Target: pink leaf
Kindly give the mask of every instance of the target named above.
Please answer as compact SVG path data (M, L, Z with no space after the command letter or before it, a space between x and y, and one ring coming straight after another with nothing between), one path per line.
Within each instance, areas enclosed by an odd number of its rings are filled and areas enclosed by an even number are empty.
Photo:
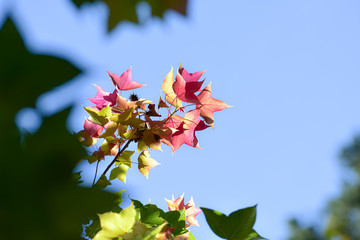
M97 93L96 96L92 97L88 97L88 98L92 103L96 104L96 108L99 110L100 110L108 105L113 106L116 104L117 92L117 90L113 90L115 91L112 93L104 91L101 87L94 84L97 89Z
M213 112L221 111L222 110L231 106L222 101L212 98L211 89L211 82L209 85L204 88L198 96L198 98L200 102L201 103L196 105L197 109L200 109L200 116L204 118L205 122L211 126L212 126L214 121Z
M90 136L94 138L98 137L101 133L103 131L103 127L90 121L86 118L85 117L84 128L84 129L89 135Z
M125 90L129 90L139 88L143 86L145 86L144 85L134 81L132 81L132 74L131 67L120 76L114 73L107 72L109 75L112 81L112 82L116 88L122 91Z

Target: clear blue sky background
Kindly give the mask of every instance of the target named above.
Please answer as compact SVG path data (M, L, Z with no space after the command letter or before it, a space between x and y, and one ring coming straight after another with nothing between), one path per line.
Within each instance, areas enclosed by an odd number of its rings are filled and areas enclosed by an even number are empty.
M85 97L96 95L96 89L90 84L95 83L111 92L113 88L104 69L121 74L132 65L134 80L148 85L136 92L142 97L154 100L158 99L162 81L172 66L177 67L180 63L191 72L208 69L205 75L207 84L212 80L213 96L226 102L234 107L215 114L215 131L209 129L198 134L202 151L185 146L172 155L170 149L164 146L164 152L153 152L152 156L162 164L151 171L149 181L135 169L128 170L128 182L125 186L118 184L111 189L126 188L131 197L146 202L148 199L166 209L165 199L185 193L186 200L193 196L197 205L215 209L227 214L240 208L258 204L258 216L255 228L262 235L272 240L284 239L287 233L286 220L292 216L299 216L311 221L319 218L325 201L339 192L341 184L340 178L341 170L337 160L339 150L360 128L359 94L360 82L360 2L347 0L293 0L217 1L189 0L188 17L183 17L173 12L167 12L164 23L158 19L149 19L147 5L138 6L143 25L139 26L123 22L108 36L105 30L106 7L100 4L84 7L79 11L67 0L0 0L0 24L4 22L5 12L11 12L19 26L28 46L38 53L51 53L68 59L87 71L68 83L39 98L36 111L50 114L72 103L77 104L69 120L69 127L78 132L82 127L85 113L81 107L91 104ZM201 227L191 229L198 239L218 239L212 234L202 214L198 216ZM84 177L90 182L93 175L94 166L89 166Z

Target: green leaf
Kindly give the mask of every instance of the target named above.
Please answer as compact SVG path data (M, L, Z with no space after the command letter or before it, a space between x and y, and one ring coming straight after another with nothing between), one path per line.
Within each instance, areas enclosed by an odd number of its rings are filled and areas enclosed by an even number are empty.
M127 110L120 114L113 114L115 115L110 118L111 121L118 123L122 125L129 125L132 120L138 116L138 113L134 111L135 109L136 108L132 107L128 109Z
M137 4L142 1L140 0L104 0L100 2L105 2L109 8L108 31L112 31L120 22L125 21L129 21L134 23L138 23L138 19L136 9ZM187 0L145 0L151 6L151 10L152 16L163 17L166 10L170 9L176 11L182 15L186 15ZM96 0L72 0L76 6L80 7L83 3L92 3Z
M80 172L73 173L73 180L76 182L74 183L80 184L84 182L80 180L81 178L81 172L83 171L78 171Z
M116 160L116 165L120 164L124 164L128 166L130 169L131 167L131 157L134 153L136 151L129 151L127 150L123 152Z
M189 234L188 240L196 240L196 239L192 233L190 231Z
M102 189L105 188L109 185L111 185L111 182L107 179L105 175L101 175L101 176L95 185L95 187Z
M140 221L144 223L149 224L152 226L157 226L161 224L165 221L160 215L161 213L156 205L152 204L148 204L140 208L140 217L141 217Z
M131 139L135 139L139 136L137 136L137 131L138 133L137 129L131 129L129 130L120 136L123 137L124 139L133 140Z
M105 138L113 135L117 129L118 125L117 123L113 122L110 121L108 125L106 126L105 131L105 132L100 135L99 134L99 138Z
M161 232L164 227L165 227L167 223L166 222L162 223L162 224L158 226L149 233L151 234L149 234L144 238L142 239L145 240L151 240L155 239L156 235Z
M113 180L113 179L117 178L125 183L126 183L126 179L127 171L129 168L129 166L125 164L119 164L117 167L113 168L110 174L110 176L109 180Z
M256 206L252 206L254 207L250 207L238 210L230 214L228 217L222 213L209 209L205 208L201 208L205 215L207 221L210 227L216 235L222 238L234 240L246 240L252 236L256 236L254 233L253 226L255 222L256 216Z
M139 209L143 207L143 205L140 201L132 199L130 200L133 202L136 209Z
M140 222L136 222L133 229L131 233L128 233L121 236L124 240L143 240L146 236L150 234L151 228L149 228L144 224Z
M184 229L186 232L185 225L186 221L186 217L185 210L178 210L176 211L170 211L163 214L162 216L168 223L171 227L175 228L174 232L173 233L174 236L184 233Z
M110 211L115 197L111 193L95 189L84 188L75 183L73 179L73 169L86 154L83 148L76 137L67 130L66 123L70 108L52 116L43 118L43 124L36 133L21 136L14 122L16 113L23 107L32 107L40 95L63 83L67 82L80 73L80 70L67 61L58 57L34 54L27 50L15 26L11 20L7 18L0 31L0 87L3 91L0 96L0 106L2 111L6 116L0 118L0 122L3 127L2 136L0 140L1 148L7 150L2 152L2 161L0 161L0 169L7 169L0 174L0 184L2 195L0 202L1 210L0 224L1 228L0 239L25 239L48 240L79 239L82 232L82 224L98 212Z
M91 224L85 228L85 233L87 237L91 238L91 239L95 237L95 236L101 229L100 220L98 216L96 215L92 220Z
M252 233L256 218L256 206L245 208L234 212L229 215L228 220L229 227L231 227L231 233L230 238L235 240L236 239L242 240L245 239Z
M258 234L255 230L252 230L252 231L249 235L245 240L255 240L266 239L264 238Z
M93 240L103 240L117 238L124 234L129 233L134 226L136 221L136 211L132 203L128 208L124 209L119 213L108 212L103 214L99 214L100 222L102 230L97 233Z
M209 226L215 234L221 238L229 239L230 238L230 234L227 233L225 229L225 228L227 224L227 216L224 214L220 212L213 210L201 207L201 209L203 212L206 218L207 222Z
M89 107L84 107L85 110L90 116L89 120L92 122L101 126L105 126L104 125L109 122L108 116L109 118L111 115L111 108L108 106L107 106L100 111L98 111ZM110 110L110 114L109 112Z

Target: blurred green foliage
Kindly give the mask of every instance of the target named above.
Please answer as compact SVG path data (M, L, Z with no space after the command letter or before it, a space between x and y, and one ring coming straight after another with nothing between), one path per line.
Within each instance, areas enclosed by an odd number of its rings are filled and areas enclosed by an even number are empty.
M80 187L73 178L72 170L85 154L84 150L77 139L67 130L65 124L70 108L51 117L45 118L42 127L34 134L21 134L15 124L14 120L17 113L21 108L34 106L37 98L40 94L50 90L58 85L67 81L81 72L81 71L65 60L50 56L32 54L27 50L13 22L8 18L0 30L0 61L1 69L0 74L2 94L0 96L0 104L2 111L0 122L3 127L1 141L0 186L1 190L0 207L0 239L34 239L38 240L59 239L80 239L82 231L82 224L87 223L89 218L100 212L108 211L113 205L116 196L100 190Z
M72 0L75 5L79 7L85 3L103 2L107 5L109 9L108 26L108 32L112 31L117 24L122 21L129 21L135 23L139 23L139 22L136 10L137 5L141 2L147 2L151 8L151 16L163 18L165 11L170 9L175 11L185 16L187 12L186 10L187 6L187 0Z
M345 172L343 186L341 193L339 196L329 201L326 208L327 218L322 225L326 226L323 228L315 226L308 226L306 227L299 224L299 220L294 219L289 222L291 232L289 240L323 240L328 239L333 240L337 239L344 240L356 240L360 239L360 160L360 136L356 136L348 146L343 149L341 156L341 163L345 168Z

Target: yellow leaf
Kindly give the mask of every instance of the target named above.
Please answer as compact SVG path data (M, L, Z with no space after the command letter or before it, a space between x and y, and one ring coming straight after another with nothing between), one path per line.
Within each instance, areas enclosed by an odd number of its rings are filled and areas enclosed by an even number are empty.
M182 107L182 103L181 101L174 92L173 89L173 78L174 80L173 73L173 68L171 68L170 72L167 74L162 85L163 92L165 93L165 97L166 101L175 107L179 108Z

